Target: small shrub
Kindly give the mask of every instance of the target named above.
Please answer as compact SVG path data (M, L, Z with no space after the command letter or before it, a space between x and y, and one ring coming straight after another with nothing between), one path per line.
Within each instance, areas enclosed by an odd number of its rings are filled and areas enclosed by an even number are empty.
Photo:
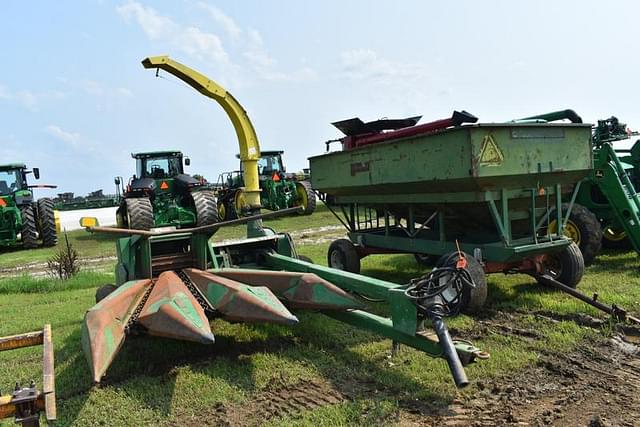
M78 254L69 241L66 230L64 234L65 240L65 245L52 257L47 260L47 267L51 275L60 279L66 280L76 275L80 270L78 263Z

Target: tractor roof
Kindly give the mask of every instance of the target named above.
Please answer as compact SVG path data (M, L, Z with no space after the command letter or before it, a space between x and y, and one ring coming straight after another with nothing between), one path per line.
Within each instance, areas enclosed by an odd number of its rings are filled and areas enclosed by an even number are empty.
M8 164L0 165L0 170L6 170L21 169L25 169L26 167L26 165L22 163L12 163Z
M136 159L149 158L163 157L174 156L174 157L183 155L182 152L174 150L167 150L165 151L156 151L148 152L132 153L131 156Z
M284 154L284 151L282 150L272 150L270 151L261 151L261 156L278 155Z

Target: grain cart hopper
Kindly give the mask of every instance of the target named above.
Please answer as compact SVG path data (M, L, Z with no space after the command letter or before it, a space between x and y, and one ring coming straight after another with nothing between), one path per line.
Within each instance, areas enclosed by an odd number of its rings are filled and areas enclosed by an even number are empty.
M8 164L0 166L0 247L13 245L19 242L27 249L38 247L39 239L45 247L55 246L57 242L56 215L53 200L49 198L42 198L35 201L32 188L56 188L52 185L29 185L27 181L27 175L32 173L37 180L40 176L39 169L28 170L24 164Z
M261 191L260 195L262 207L273 211L298 206L303 208L297 212L303 215L311 215L316 209L316 196L308 179L298 179L297 174L287 173L283 161L284 151L262 151L258 162L259 184ZM220 219L235 219L245 210L243 167L241 161L240 170L221 174L218 179L218 209Z
M467 289L463 301L465 309L478 309L483 305L487 293L484 272L527 273L537 276L547 274L572 287L577 286L584 272L583 258L577 246L562 233L566 218L561 211L562 197L592 171L591 125L576 123L545 123L527 122L462 124L476 122L476 118L464 111L454 113L451 118L419 125L416 118L363 123L359 118L334 123L346 136L340 139L342 150L310 158L312 186L347 229L349 238L335 241L329 248L328 261L330 266L356 273L360 271L360 258L377 253L413 253L420 262L439 256L438 266L454 265L460 251L467 254L476 287ZM548 228L552 220L561 225L554 230Z
M111 364L129 332L135 330L154 335L209 344L216 341L208 319L219 317L234 322L266 322L290 325L298 322L296 311L312 310L415 348L431 356L446 358L457 387L468 384L462 365L489 356L467 342L451 340L442 318L456 311L459 299L454 298L467 286L474 286L464 265L447 271L447 276L430 276L406 285L401 285L312 264L299 259L290 236L262 227L262 218L293 213L296 207L262 215L256 214L235 220L193 228L172 231L101 228L93 218L83 218L82 224L92 231L124 234L117 242L116 284L102 286L96 293L97 304L86 313L82 336L83 347L90 365L94 381L98 382ZM247 202L255 214L260 208L257 162L260 155L258 140L250 120L238 102L225 90L207 77L162 55L143 60L144 68L160 68L180 78L203 94L217 101L226 111L236 130L245 174ZM211 237L220 226L247 223L248 238L237 241L214 242ZM365 311L364 298L378 299L390 304L390 318ZM430 322L434 329L433 335L426 332L425 324ZM445 290L450 298L442 297Z
M158 151L131 154L136 161L136 172L122 192L122 199L116 213L117 223L120 227L148 230L153 227L168 226L183 227L208 225L218 221L215 193L212 188L204 182L184 173L183 164L183 154L179 151ZM184 164L188 166L191 160L184 157ZM120 178L115 178L116 185L120 185Z

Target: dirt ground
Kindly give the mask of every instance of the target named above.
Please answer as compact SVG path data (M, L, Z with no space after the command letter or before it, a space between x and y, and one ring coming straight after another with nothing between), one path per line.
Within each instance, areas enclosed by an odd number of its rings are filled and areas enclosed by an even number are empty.
M619 329L612 337L603 337L583 342L569 354L542 353L535 365L514 375L473 384L472 392L462 394L450 404L419 401L398 401L399 410L389 418L371 420L371 425L422 426L483 426L506 425L533 426L640 426L640 348L637 344L640 337L640 328ZM397 391L379 389L367 384L335 384L327 382L310 383L306 382L291 386L274 385L272 390L261 393L242 405L218 405L209 412L196 417L183 419L185 425L257 426L283 416L295 417L303 411L364 398L382 398L397 395ZM480 319L469 338L485 333L489 330L531 339L539 339L537 332L517 327L519 314L497 312L489 319ZM600 321L585 315L574 320L588 327L598 326ZM549 317L546 313L537 315L553 323L564 319Z

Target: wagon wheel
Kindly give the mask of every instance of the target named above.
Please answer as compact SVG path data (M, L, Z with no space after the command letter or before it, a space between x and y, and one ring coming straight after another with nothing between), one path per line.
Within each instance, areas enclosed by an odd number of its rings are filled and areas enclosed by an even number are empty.
M460 300L460 311L466 313L471 313L478 312L484 305L486 301L488 291L485 272L481 264L474 257L462 252L467 261L467 270L471 276L476 288L464 287L462 293ZM436 268L443 267L455 267L461 255L456 251L442 256L436 264ZM445 299L453 299L454 295L449 295L446 289L442 296Z
M576 243L573 242L561 251L557 253L545 255L542 262L542 274L547 274L562 283L572 288L576 288L582 277L585 269L583 255ZM538 282L544 285L544 281L539 280Z
M353 243L347 239L338 239L331 243L327 255L327 259L329 267L354 273L360 273L360 257Z

